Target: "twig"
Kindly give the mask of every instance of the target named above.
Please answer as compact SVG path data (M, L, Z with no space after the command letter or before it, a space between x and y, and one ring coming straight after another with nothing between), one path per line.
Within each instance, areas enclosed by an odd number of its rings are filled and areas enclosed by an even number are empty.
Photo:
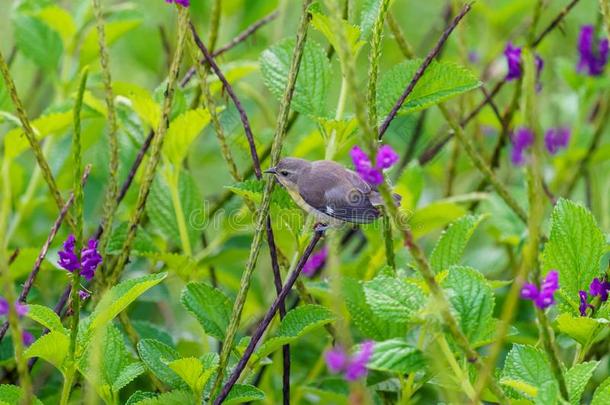
M19 256L20 250L19 248L16 248L11 255L8 260L8 265L11 265L17 258ZM1 341L1 337L0 339Z
M303 254L299 260L294 271L290 275L276 298L266 313L256 330L253 334L249 343L243 354L225 385L223 387L219 395L214 399L214 405L219 405L225 400L231 389L237 381L248 362L254 352L256 346L269 325L279 307L283 302L295 283L305 264L311 254L325 231L323 227L316 227L314 234Z
M551 31L555 29L564 18L570 11L580 0L572 0L555 18L532 43L532 47L537 47L540 43Z
M22 290L18 297L18 301L25 303L27 301L27 297L35 281L43 261L66 215L74 200L74 193L71 193L64 206L57 217L45 242L40 252L26 281L23 286ZM87 165L84 170L81 181L84 186L90 173L91 166ZM8 330L8 322L5 321L3 325L0 328L0 343ZM16 257L17 249L11 258Z
M238 35L228 43L212 53L212 57L215 58L229 50L245 40L259 29L276 18L279 15L277 10L255 22ZM196 67L191 67L186 74L180 83L182 87L186 86L196 72ZM201 65L207 63L205 58L200 61Z
M459 13L446 28L434 47L428 54L414 75L409 84L401 96L395 104L388 116L387 116L379 129L378 138L381 139L406 99L414 89L416 84L421 78L428 67L436 57L451 33L462 19L471 9L472 3L470 3L465 5Z

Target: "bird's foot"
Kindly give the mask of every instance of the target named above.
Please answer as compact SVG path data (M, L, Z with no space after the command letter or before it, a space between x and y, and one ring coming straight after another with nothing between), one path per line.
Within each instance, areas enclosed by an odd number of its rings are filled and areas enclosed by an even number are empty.
M329 227L329 225L321 222L317 222L314 226L313 228L315 232L325 232Z

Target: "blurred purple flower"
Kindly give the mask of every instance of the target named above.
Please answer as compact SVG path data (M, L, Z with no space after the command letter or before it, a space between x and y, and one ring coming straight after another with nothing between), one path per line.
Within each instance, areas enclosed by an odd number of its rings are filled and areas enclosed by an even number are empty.
M468 52L468 61L473 64L477 64L480 62L481 58L479 53L475 50L472 50Z
M504 50L504 54L506 58L507 62L508 70L506 80L509 81L519 78L522 74L521 69L521 54L522 48L514 46L510 41Z
M581 73L585 73L590 76L598 76L602 74L607 63L609 53L609 42L607 38L602 38L596 43L594 28L592 25L583 25L581 29L578 41L578 49L580 57L577 67L577 71Z
M59 258L58 265L71 273L80 268L81 270L80 274L89 282L94 277L96 269L102 262L102 258L97 249L98 240L92 239L89 240L87 246L81 250L81 260L79 264L78 257L74 251L75 247L75 239L74 235L70 235L64 243L64 250L58 251Z
M17 301L15 303L15 309L19 317L23 317L27 314L29 309L27 305L21 302ZM9 302L5 299L1 297L0 298L0 315L8 315L10 307Z
M518 166L523 164L525 161L524 151L532 145L534 141L534 134L530 129L525 127L521 127L514 132L511 138L513 146L511 153L511 160L513 164Z
M358 173L361 177L363 180L372 185L378 185L382 184L383 180L383 174L378 169L372 168L368 168L370 169L365 169L358 171Z
M384 145L379 148L377 154L376 163L378 168L384 169L388 169L393 165L399 160L399 156L393 149L390 145Z
M0 315L7 315L9 312L9 304L7 300L1 297L0 298Z
M25 330L22 333L22 340L23 344L27 347L31 346L35 340L34 336L29 332Z
M593 312L594 308L591 304L587 304L587 299L588 297L586 292L582 290L580 292L579 290L580 303L579 307L580 315L583 316L587 316L587 309L589 309L590 308Z
M190 0L165 0L167 4L168 3L173 3L178 4L184 7L189 7L190 5Z
M599 296L601 301L604 302L608 300L608 293L610 289L610 283L604 279L594 278L590 285L589 289L589 293L593 296Z
M543 281L539 290L536 285L532 283L527 283L522 287L521 294L521 298L533 301L535 305L541 309L544 309L554 304L554 293L559 288L558 279L558 272L552 269L543 280Z
M81 300L82 301L84 301L90 298L90 293L85 290L79 290L79 292L78 293Z
M552 128L548 130L545 134L545 145L549 153L553 155L557 153L561 149L566 148L569 142L570 138L570 128L560 127L558 128Z
M374 341L366 341L363 342L359 351L350 356L341 348L339 347L334 348L326 352L325 357L327 366L330 372L334 374L342 372L344 373L344 378L348 381L353 381L365 376L367 372L366 367L373 353L374 347Z
M326 246L317 252L310 256L304 266L302 270L302 274L308 277L314 276L317 271L324 266L328 254L328 250Z

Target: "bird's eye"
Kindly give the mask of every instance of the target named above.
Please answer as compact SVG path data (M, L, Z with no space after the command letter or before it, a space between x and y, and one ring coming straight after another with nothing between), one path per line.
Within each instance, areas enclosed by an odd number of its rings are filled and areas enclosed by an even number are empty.
M290 173L289 172L285 170L281 170L283 171L280 171L280 173L282 176L286 176Z

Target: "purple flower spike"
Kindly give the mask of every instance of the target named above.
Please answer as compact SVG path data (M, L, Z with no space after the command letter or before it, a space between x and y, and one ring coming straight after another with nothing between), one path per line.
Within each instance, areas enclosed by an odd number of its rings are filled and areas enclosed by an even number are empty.
M535 300L539 293L538 289L536 285L532 283L525 283L521 290L521 295L522 299Z
M399 158L398 154L394 151L390 145L384 145L377 151L377 160L376 158L377 167L383 169L388 169L397 162Z
M506 47L504 52L507 62L508 68L508 72L506 78L507 81L511 81L520 77L522 73L521 68L521 55L522 49L519 47L513 46L513 44L509 42Z
M325 355L325 360L328 368L331 373L335 374L341 372L347 365L349 360L347 355L343 349L339 348L334 348L334 349L327 351Z
M74 251L75 247L75 237L71 233L66 240L63 245L64 249L58 252L59 258L58 265L70 272L72 272L80 267L77 255Z
M371 168L372 166L370 160L364 151L360 147L356 145L351 149L350 153L354 166L357 171L361 168Z
M592 25L583 25L581 29L578 41L578 49L580 56L579 62L577 66L577 71L592 76L598 76L602 74L607 63L609 51L609 43L607 38L603 38L598 41L596 50L596 43L594 28Z
M362 345L360 351L355 354L347 366L345 373L345 379L349 381L353 381L358 379L366 375L367 371L366 367L373 353L374 345L374 341L365 341Z
M0 298L0 315L7 315L9 312L9 304L7 300L1 297Z
M84 301L90 298L90 293L84 290L79 290L79 292L78 293L81 300L82 301Z
M35 340L34 336L29 332L24 330L22 333L22 340L23 344L27 347L31 346Z
M167 4L168 3L173 3L178 4L184 7L189 7L190 5L190 0L165 0Z
M593 312L594 308L591 304L587 304L587 299L588 297L586 292L581 290L580 292L579 290L580 304L579 309L581 317L582 316L587 316L587 309L589 309L590 308Z
M514 132L512 136L512 141L513 147L511 151L511 161L514 165L519 166L525 163L525 158L524 151L532 145L534 141L534 134L530 129L525 127L521 127Z
M369 169L358 171L358 172L362 179L372 185L379 185L383 183L383 174L377 169L373 168L369 168Z
M302 274L308 277L314 276L317 271L323 267L326 261L328 253L327 247L323 247L322 249L312 255L307 261L304 266L302 270Z
M552 128L547 131L544 138L546 147L549 153L553 155L557 153L561 149L566 148L569 142L571 134L570 133L570 129L563 127L559 128Z
M594 278L590 285L589 289L589 293L593 296L599 296L601 301L604 302L608 300L608 293L610 289L610 283L607 281L602 279Z
M551 270L544 279L539 290L538 289L535 284L529 283L524 285L521 291L521 298L533 301L536 306L541 309L545 309L554 304L555 303L554 296L555 291L559 288L558 273L556 270Z
M98 241L94 239L90 239L87 248L83 248L81 256L82 256L81 262L82 266L81 274L88 282L94 277L96 268L102 263L102 258L97 249Z
M27 314L29 309L27 305L16 300L15 305L15 309L19 317L23 317ZM0 316L9 314L10 307L9 302L5 299L1 297L0 298Z

